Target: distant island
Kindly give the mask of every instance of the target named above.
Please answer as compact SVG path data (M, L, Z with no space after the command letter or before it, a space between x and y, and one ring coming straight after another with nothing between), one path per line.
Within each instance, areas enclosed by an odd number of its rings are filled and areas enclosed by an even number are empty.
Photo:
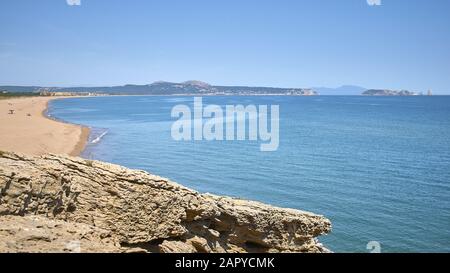
M369 96L413 96L422 95L419 93L413 92L405 90L401 90L399 91L395 90L381 89L370 89L362 93L362 95Z
M134 85L130 84L121 86L103 87L60 87L20 86L0 86L0 92L10 92L14 93L19 92L37 93L45 96L54 95L142 95L280 95L303 96L309 96L318 95L318 93L312 89L308 88L286 88L264 87L234 86L214 86L204 82L198 81L189 81L178 83L159 81L146 85Z

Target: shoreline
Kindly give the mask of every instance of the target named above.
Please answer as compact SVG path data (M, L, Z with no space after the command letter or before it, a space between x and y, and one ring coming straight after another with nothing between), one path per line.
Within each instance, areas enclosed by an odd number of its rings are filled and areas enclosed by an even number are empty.
M51 101L58 99L75 98L73 97L37 97L17 97L0 100L0 122L2 125L0 128L0 150L39 156L47 153L75 156L80 156L87 144L90 133L90 128L80 125L70 123L50 117L47 113Z
M81 155L85 149L88 143L88 141L90 134L90 128L83 126L81 126L81 134L78 142L75 146L71 153L69 153L70 156L74 156L78 157L81 156Z
M81 133L78 141L73 149L68 155L73 156L80 156L81 154L85 149L88 143L89 138L91 131L92 130L88 127L83 125L67 122L48 115L49 105L50 107L50 102L59 99L79 98L81 97L68 96L66 97L55 97L51 98L46 102L45 109L44 108L41 114L44 118L64 124L80 127L81 131Z

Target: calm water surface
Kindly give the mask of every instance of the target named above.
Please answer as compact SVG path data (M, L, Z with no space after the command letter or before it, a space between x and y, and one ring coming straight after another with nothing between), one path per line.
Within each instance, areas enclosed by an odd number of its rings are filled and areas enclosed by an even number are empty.
M324 215L333 222L333 233L319 239L334 252L367 252L366 246L369 241L379 241L384 252L450 252L450 97L378 97L338 96L303 97L271 96L253 97L203 97L204 104L257 104L280 104L280 146L276 152L266 153L259 151L259 142L243 141L207 141L177 142L171 139L170 129L175 119L170 116L173 105L194 103L192 97L131 96L127 97L110 97L78 98L52 101L49 114L66 121L93 127L91 142L82 156L148 171L171 179L199 191L257 200L279 206L296 208Z

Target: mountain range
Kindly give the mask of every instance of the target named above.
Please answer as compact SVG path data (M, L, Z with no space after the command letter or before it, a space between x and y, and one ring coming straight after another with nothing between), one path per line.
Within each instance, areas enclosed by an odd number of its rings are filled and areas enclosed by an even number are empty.
M336 88L328 88L324 87L312 88L288 88L266 87L236 86L216 86L200 81L188 81L180 83L167 82L163 81L159 81L151 84L143 85L138 85L130 84L119 86L87 87L56 87L34 86L0 86L0 91L9 92L83 92L104 94L127 95L175 95L180 94L219 95L309 95L359 95L367 89L356 86L347 85Z

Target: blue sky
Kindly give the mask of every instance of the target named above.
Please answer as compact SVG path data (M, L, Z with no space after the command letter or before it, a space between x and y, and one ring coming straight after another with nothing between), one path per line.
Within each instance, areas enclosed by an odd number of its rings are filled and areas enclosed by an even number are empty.
M2 0L0 4L0 85L91 86L95 85L146 84L157 80L178 81L197 79L220 85L247 85L288 87L337 86L351 84L372 88L409 89L415 91L425 91L430 88L439 93L450 93L450 0L381 0L381 6L369 6L365 0L271 0L228 0L224 1L198 0L81 0L81 6L68 6L65 0Z

